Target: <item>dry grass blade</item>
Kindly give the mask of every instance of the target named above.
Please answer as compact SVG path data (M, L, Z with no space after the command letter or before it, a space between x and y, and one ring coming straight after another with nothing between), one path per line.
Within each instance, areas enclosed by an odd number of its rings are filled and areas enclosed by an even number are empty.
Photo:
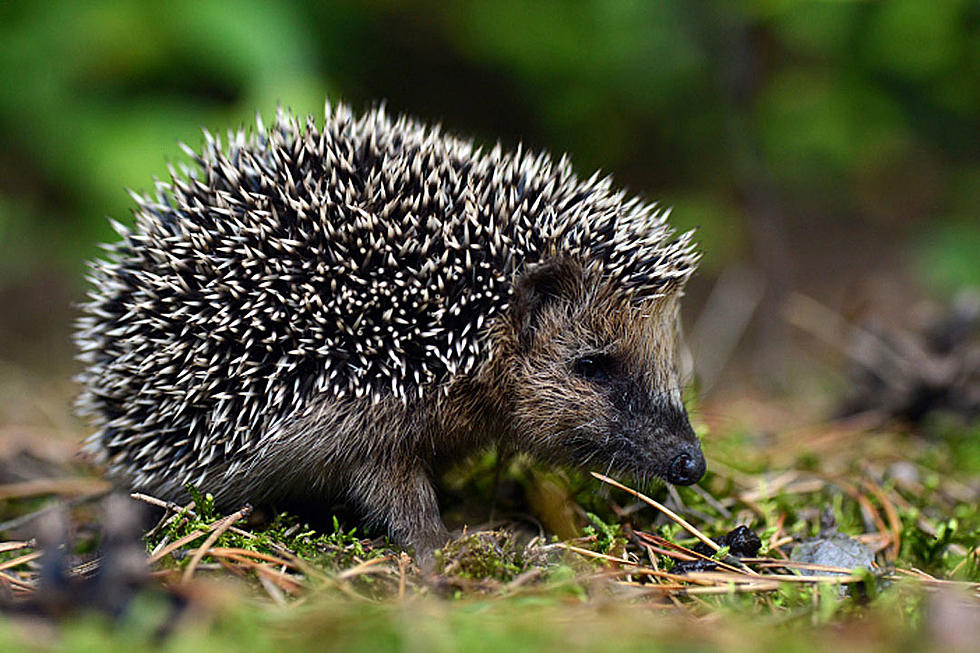
M902 524L895 506L884 489L869 478L864 478L861 482L876 498L884 510L889 526L889 531L891 535L890 547L886 555L888 560L893 561L898 558L901 548Z
M539 568L532 568L515 577L515 578L505 585L502 591L505 594L509 594L534 581L540 578L544 575L544 571Z
M373 569L378 565L389 561L392 556L385 556L368 560L337 574L336 578L341 579L349 579L360 575L374 573L389 573L393 571L387 567L377 569Z
M36 590L35 584L4 572L0 572L0 585L8 584L12 587L26 593L30 593Z
M238 511L218 521L212 528L212 532L205 541L195 552L183 574L182 582L186 583L191 579L197 566L210 548L224 532L225 532L236 522L250 514L252 510L251 506L247 505Z
M256 567L256 576L259 582L276 605L283 606L287 605L287 601L282 590L264 573L261 567Z
M148 561L150 564L155 563L174 551L192 542L207 533L207 531L198 529L184 536L155 552L151 555Z
M680 557L673 552L667 552L663 555L677 559L685 558L689 560L693 560L697 559L712 563L736 573L747 575L754 575L757 573L742 564L742 567L736 567L722 560L716 559L669 541L659 536L640 531L635 532L636 536L646 544L659 544L680 553Z
M677 593L687 595L721 595L745 593L754 593L775 591L780 588L780 584L776 582L756 582L756 583L745 585L736 585L689 587L683 588L677 591Z
M971 557L980 557L980 545L976 546L972 552L964 556L962 560L949 572L949 576L955 576L964 565L969 561Z
M865 576L850 574L830 574L807 576L802 576L790 574L762 574L752 577L748 577L742 574L717 571L702 571L700 572L691 572L685 575L693 580L697 579L717 583L729 583L742 584L765 580L810 584L826 582L834 584L839 583L847 584L865 581Z
M16 483L0 485L0 499L25 498L50 494L75 496L82 495L86 496L106 493L111 489L111 485L108 481L92 478L66 478L64 479L38 479Z
M813 563L800 562L787 560L779 560L763 558L754 558L752 559L743 559L744 563L757 565L763 568L773 568L800 569L816 571L821 571L829 573L837 573L850 574L853 570L851 569Z
M927 585L945 585L959 587L973 591L980 591L980 582L972 581L957 581L940 579L933 577L918 570L908 570L900 568L896 568L894 573L882 577L888 580L911 580L917 582L921 582Z
M235 549L215 548L208 549L207 555L218 559L225 568L233 570L243 577L247 571L252 571L261 582L265 588L267 582L273 583L279 590L283 590L293 595L299 595L307 589L303 581L285 572L285 568L281 566L278 570L269 565L244 556L229 552Z
M674 583L652 584L621 582L617 583L647 593L665 594L672 599L681 596L712 595L723 595L770 592L779 590L781 586L779 582L767 580L750 579L743 576L746 582L740 584L724 583L720 584L712 582L706 584L696 585L687 584L683 585ZM677 603L678 608L684 605Z
M264 554L238 549L215 547L208 550L207 555L218 559L226 567L244 576L247 571L253 571L274 601L279 602L277 596L269 590L269 582L276 586L276 591L283 590L293 595L298 595L308 589L304 579L285 572L286 568L295 568L295 565ZM258 560L267 560L277 565L277 570Z
M636 565L636 562L592 551L564 543L557 543L555 546L584 556L607 561L622 565Z
M885 534L890 544L891 542L891 533L880 514L871 501L866 495L858 490L857 486L838 478L828 478L828 481L832 483L850 496L856 501L866 517L873 521L877 532Z
M0 571L13 568L40 558L44 553L39 551L20 556L0 563Z
M861 575L825 575L803 576L788 574L766 574L757 576L760 579L777 580L783 582L787 582L807 584L829 583L834 584L838 583L842 584L861 583L867 580L865 576Z
M678 551L667 549L645 542L643 544L646 549L650 552L674 559L674 560L688 562L696 560L697 558Z
M671 584L675 584L681 587L687 587L691 585L715 585L716 581L691 576L687 574L677 574L644 567L637 567L639 568L629 570L630 576L643 576L672 581ZM748 582L748 577L742 576Z
M264 553L238 548L214 547L210 549L210 554L214 556L223 556L235 559L256 559L278 565L286 566L298 569L297 565L291 561Z
M602 474L595 472L591 472L591 475L603 482L630 493L638 499L658 509L714 551L719 551L720 547L712 540L691 524L665 506L641 493L618 482Z
M562 543L560 547L574 553L595 559L601 560L618 564L629 568L628 570L631 575L640 575L686 582L698 582L684 575L673 574L666 572L642 566L637 562L614 557L585 549Z
M771 479L760 477L756 482L756 488L741 492L738 496L739 500L747 503L767 500L779 495L816 493L824 489L827 484L826 480L811 478L801 478L797 472L788 472Z

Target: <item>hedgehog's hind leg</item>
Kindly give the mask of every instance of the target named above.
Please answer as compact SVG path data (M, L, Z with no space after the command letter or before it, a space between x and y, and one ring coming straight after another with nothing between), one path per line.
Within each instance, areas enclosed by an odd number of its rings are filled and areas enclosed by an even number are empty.
M420 564L427 565L431 562L433 552L448 541L449 534L441 520L432 481L421 465L415 466L400 463L380 465L366 469L351 477L351 497L361 507L372 522L385 525L393 541L400 545L413 548Z

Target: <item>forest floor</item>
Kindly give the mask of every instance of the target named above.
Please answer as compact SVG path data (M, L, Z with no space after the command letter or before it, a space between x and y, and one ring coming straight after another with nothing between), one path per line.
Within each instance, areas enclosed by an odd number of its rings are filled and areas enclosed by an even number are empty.
M444 514L459 536L437 554L434 572L422 573L407 553L353 527L354 519L342 511L320 522L250 510L216 513L204 487L188 505L176 506L152 497L120 498L75 454L82 434L68 416L69 385L38 393L39 384L4 371L0 426L0 650L133 651L155 646L161 650L486 650L815 650L973 650L980 637L980 428L936 416L913 428L870 412L839 420L820 420L809 402L749 396L720 398L691 411L708 460L708 475L694 488L634 487L631 480L545 468L519 456L500 459L493 452L462 466L442 480Z

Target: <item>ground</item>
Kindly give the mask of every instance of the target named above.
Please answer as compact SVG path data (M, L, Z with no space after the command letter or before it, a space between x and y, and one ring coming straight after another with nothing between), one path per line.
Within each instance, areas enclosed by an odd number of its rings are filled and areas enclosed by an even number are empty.
M521 457L485 456L462 465L442 481L446 520L463 531L437 554L433 570L420 570L411 557L375 533L361 533L348 514L312 528L290 515L216 513L204 488L196 489L193 505L169 506L153 497L105 497L108 486L74 454L81 431L65 415L69 385L46 394L7 377L6 396L24 399L4 407L12 424L0 434L0 589L8 616L0 618L0 646L7 650L105 650L142 648L159 641L165 650L279 650L286 645L303 650L328 642L340 649L414 648L461 650L519 646L523 649L801 649L835 645L861 650L925 649L968 650L980 635L980 496L978 429L939 415L916 427L868 413L840 420L820 420L811 400L744 393L690 408L710 465L704 481L692 488L633 488L631 481L543 467ZM741 524L761 540L758 552L708 544ZM151 511L147 529L136 528L138 506ZM863 555L869 569L850 569Z

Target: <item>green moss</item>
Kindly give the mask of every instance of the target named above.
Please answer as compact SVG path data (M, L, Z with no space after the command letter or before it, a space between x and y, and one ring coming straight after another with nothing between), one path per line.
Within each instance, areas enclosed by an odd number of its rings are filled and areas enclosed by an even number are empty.
M502 531L486 531L467 535L455 540L436 553L437 566L441 573L468 579L490 579L506 582L512 580L527 568L526 552L513 535Z
M595 538L593 549L600 553L608 553L617 546L624 546L626 541L622 533L622 527L615 523L609 524L593 513L589 512L585 514L593 525L587 526L582 530L585 536Z
M387 551L386 542L377 542L360 538L355 527L345 531L337 518L333 517L333 532L322 533L299 521L297 517L284 512L275 516L273 520L263 527L249 530L225 530L212 546L234 548L279 556L287 552L310 564L328 570L347 568L366 560L383 556ZM163 543L174 542L197 531L203 533L187 544L187 548L192 548L202 543L215 523L225 516L216 513L213 496L189 485L188 490L195 504L195 510L182 510L161 533L145 542L150 552ZM170 558L170 562L178 566L184 565L187 560Z

